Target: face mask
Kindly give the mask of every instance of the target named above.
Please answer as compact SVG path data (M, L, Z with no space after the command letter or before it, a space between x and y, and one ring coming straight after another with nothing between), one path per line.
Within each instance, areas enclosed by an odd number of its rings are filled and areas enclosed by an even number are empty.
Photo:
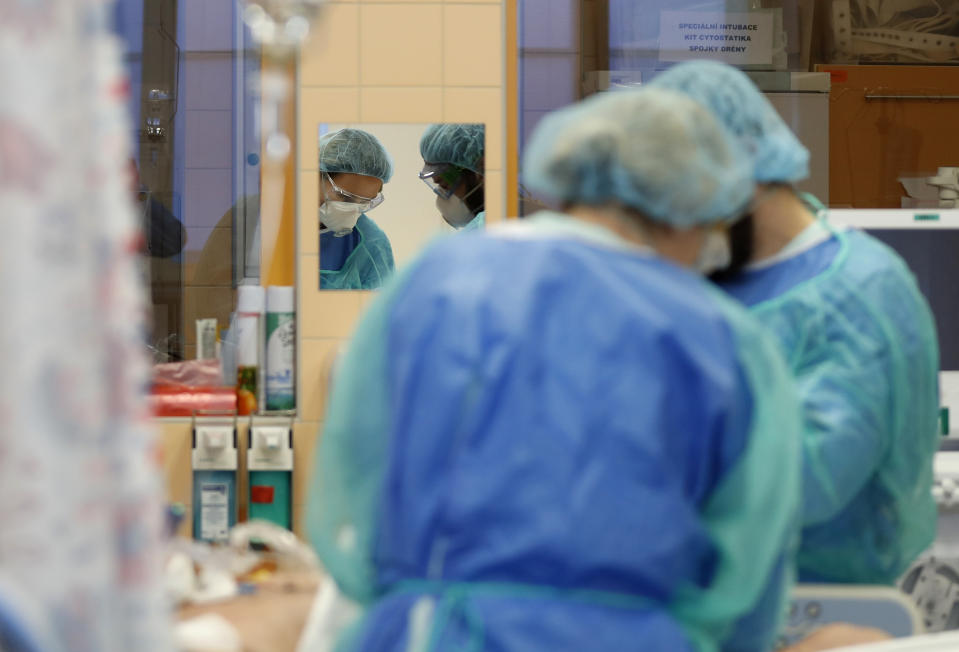
M320 230L321 234L331 230L336 237L343 237L352 232L362 212L362 208L350 202L326 201L319 207L319 219L324 228Z
M725 232L711 228L706 234L703 245L692 267L701 274L707 275L715 271L728 267L731 261L731 254L729 240Z
M455 228L461 228L465 226L474 219L475 215L467 206L463 200L455 195L445 198L437 195L436 204L437 208L447 223Z

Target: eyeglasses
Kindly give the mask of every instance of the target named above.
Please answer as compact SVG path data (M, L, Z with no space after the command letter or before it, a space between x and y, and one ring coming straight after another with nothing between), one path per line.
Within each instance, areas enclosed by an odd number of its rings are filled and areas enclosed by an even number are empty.
M324 172L324 177L338 197L330 199L346 202L362 206L363 211L371 210L384 202L385 198L382 192L377 193L375 197L371 198L355 194L343 189L336 184L329 173Z
M443 199L449 199L465 180L467 170L451 164L436 164L426 163L423 168L418 174L419 178L435 193Z

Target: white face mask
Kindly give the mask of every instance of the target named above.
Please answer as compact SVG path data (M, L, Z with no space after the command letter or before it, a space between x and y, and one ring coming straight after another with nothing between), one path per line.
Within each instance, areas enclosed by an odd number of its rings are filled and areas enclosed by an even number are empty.
M319 208L319 219L322 225L320 234L331 230L336 237L343 237L352 232L362 212L362 207L349 202L331 201L325 201Z
M443 197L437 196L436 203L437 208L446 222L451 226L458 229L463 227L473 220L475 216L462 199L452 194L449 198L444 199Z
M711 228L706 234L702 247L696 260L692 266L695 270L704 275L708 275L716 271L724 269L730 265L732 258L728 235L722 231Z

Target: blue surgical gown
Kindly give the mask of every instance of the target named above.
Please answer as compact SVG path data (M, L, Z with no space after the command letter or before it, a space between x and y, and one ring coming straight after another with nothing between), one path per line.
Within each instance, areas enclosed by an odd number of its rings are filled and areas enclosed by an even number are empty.
M320 235L320 289L375 289L381 287L394 272L394 261L391 245L385 233L369 218L364 213L359 219L353 231L348 236L338 237L329 232Z
M379 295L359 327L335 383L315 467L308 514L310 538L341 591L364 606L364 618L341 641L341 650L408 650L769 650L791 576L799 502L799 414L791 378L774 344L741 308L696 276L623 241L609 231L552 213L522 223L438 240Z
M889 248L864 232L831 230L823 241L773 265L745 272L722 287L746 305L777 337L799 384L804 416L803 533L798 562L801 581L891 584L935 538L936 509L931 495L932 459L938 443L938 348L933 316L903 260Z

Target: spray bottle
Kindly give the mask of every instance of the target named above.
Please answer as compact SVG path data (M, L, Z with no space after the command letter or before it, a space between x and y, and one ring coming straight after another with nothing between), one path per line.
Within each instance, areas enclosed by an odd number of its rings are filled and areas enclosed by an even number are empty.
M193 538L204 541L222 543L228 541L229 531L237 522L237 481L238 467L237 430L234 418L209 418L203 419L195 417L193 425L192 450L193 482Z
M283 528L292 529L292 509L293 445L292 422L290 418L263 417L253 419L248 440L248 455L247 460L249 495L249 518L269 521Z
M294 364L295 341L294 288L286 286L269 286L266 293L266 329L265 392L265 406L267 411L289 411L295 409Z

